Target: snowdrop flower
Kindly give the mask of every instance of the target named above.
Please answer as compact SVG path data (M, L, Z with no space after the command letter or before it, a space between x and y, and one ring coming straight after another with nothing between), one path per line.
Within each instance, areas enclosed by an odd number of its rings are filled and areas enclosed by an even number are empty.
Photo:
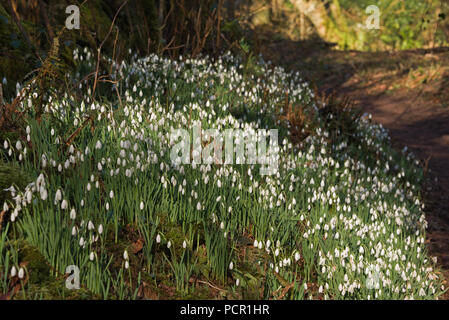
M144 208L144 202L142 202L144 201L140 202L140 210L143 210Z
M299 252L296 252L295 255L295 261L299 261L300 257L300 256Z
M234 266L233 262L231 261L229 265L229 270L233 270L233 266Z
M16 143L16 149L20 151L21 149L22 151L22 145L19 139Z
M67 200L64 199L61 204L61 209L63 210L67 209L68 205L68 204Z
M156 236L156 243L160 243L161 242L161 238L159 234Z
M93 261L95 257L94 252L91 252L89 256L90 261Z
M182 245L184 249L187 247L187 242L184 240Z
M98 228L98 233L101 235L103 232L103 226L101 223Z
M60 201L62 200L62 194L60 189L59 188L56 192L55 196L55 200L54 202L55 204Z
M17 273L17 270L15 266L12 266L11 271L11 277L15 277Z
M24 277L24 273L25 273L23 268L20 268L18 274L19 279L23 279Z
M97 150L102 148L102 145L100 141L99 140L96 142L95 149L97 149Z
M123 256L124 260L128 260L129 258L129 256L127 250L125 250L123 254Z
M76 212L74 208L72 208L70 212L70 219L75 220L76 218Z
M88 223L88 230L90 231L94 229L95 228L93 223L94 222L90 221Z
M109 194L109 197L112 199L114 197L114 193L112 189Z
M167 248L170 249L171 245L171 241L168 241L167 244Z
M125 262L125 269L129 269L129 262L127 259Z

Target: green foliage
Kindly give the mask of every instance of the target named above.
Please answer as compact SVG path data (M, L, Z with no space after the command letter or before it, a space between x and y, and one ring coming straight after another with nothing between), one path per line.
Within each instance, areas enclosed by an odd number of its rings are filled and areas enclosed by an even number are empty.
M441 2L436 0L429 0L425 1L417 0L402 1L398 0L379 0L375 1L363 0L354 1L348 0L331 0L329 6L329 17L327 28L328 40L337 41L341 49L374 50L397 49L407 49L420 48L424 46L445 44L448 40L444 34L437 30L437 25L442 18L438 14L441 7ZM370 15L364 11L369 5L376 5L380 10L380 30L367 30L366 21Z
M15 165L8 163L3 163L0 159L0 203L3 207L3 203L7 200L11 201L11 195L9 191L4 190L14 185L17 188L24 188L27 183L28 178L21 168Z

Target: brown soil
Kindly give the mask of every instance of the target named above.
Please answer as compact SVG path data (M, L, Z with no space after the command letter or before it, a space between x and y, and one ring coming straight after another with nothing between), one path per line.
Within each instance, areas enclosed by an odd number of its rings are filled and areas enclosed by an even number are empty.
M424 169L428 180L424 196L426 216L428 221L427 243L430 255L437 257L438 265L445 278L449 280L449 48L441 49L370 53L332 50L326 43L293 42L259 30L256 38L260 44L260 51L265 58L283 65L287 68L301 70L307 79L316 84L318 91L326 94L333 93L339 97L349 97L356 105L372 115L374 120L388 129L392 138L393 145L401 149L406 145L416 155ZM442 297L449 300L449 292ZM449 286L446 279L445 287Z

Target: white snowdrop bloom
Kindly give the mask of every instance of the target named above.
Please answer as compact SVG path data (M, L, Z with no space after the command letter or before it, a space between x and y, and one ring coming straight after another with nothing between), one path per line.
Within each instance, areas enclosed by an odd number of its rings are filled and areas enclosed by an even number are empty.
M267 240L266 244L266 248L269 249L271 245L271 241L269 240Z
M280 252L279 248L276 248L275 252L275 256L278 256Z
M236 286L238 287L240 283L240 279L237 278L236 281Z
M94 229L95 227L92 221L89 220L88 225L88 230L90 231Z
M125 262L125 269L129 269L129 262L127 259Z
M184 240L182 245L184 249L187 247L187 242Z
M43 201L45 201L48 197L48 193L46 189L42 187L40 190L40 196Z
M114 197L114 193L112 189L109 194L109 197L112 199Z
M168 241L167 244L167 248L170 249L171 245L171 241Z
M87 191L90 191L91 190L91 186L90 182L88 182L87 187Z
M17 270L15 266L12 266L10 273L11 277L15 277L17 273Z
M144 202L142 202L144 201L140 202L140 210L143 210L144 208Z
M256 240L254 240L254 243L253 245L256 249L258 246L258 241Z
M220 229L224 229L225 225L223 221L220 223Z
M123 256L124 260L128 260L129 258L129 256L127 250L125 250L123 254Z
M3 207L3 211L6 212L9 210L9 207L7 203L5 202L4 201Z
M85 242L84 238L82 236L79 241L79 244L82 248L84 246Z
M156 239L156 243L160 243L161 242L161 238L160 234L157 234Z
M98 228L98 233L101 235L103 232L103 226L101 223Z
M72 236L75 236L77 234L77 230L76 226L73 226L72 229L72 233L71 231Z
M299 261L300 257L300 253L298 252L296 252L295 255L295 261Z
M232 261L231 261L229 265L229 270L233 270L234 265Z
M68 208L68 204L67 200L64 199L61 203L61 208L62 210L66 210Z
M70 219L75 220L76 218L76 212L74 208L72 208L70 212Z
M19 279L23 279L25 274L25 272L23 268L20 268L18 274Z
M55 197L55 204L60 201L62 200L62 193L60 189L59 188L56 192Z
M20 150L18 151L22 150L22 145L19 139L16 143L16 146L15 146L17 150Z
M89 256L90 261L93 261L95 259L95 255L94 252L91 252Z
M95 149L97 149L98 150L102 148L102 145L100 141L99 140L96 142Z
M217 185L220 189L221 187L221 182L218 178L217 183Z

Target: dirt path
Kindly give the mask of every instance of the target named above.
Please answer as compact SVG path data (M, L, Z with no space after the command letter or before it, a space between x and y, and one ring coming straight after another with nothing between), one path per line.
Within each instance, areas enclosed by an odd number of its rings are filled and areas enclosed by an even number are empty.
M400 148L406 146L413 151L423 166L429 181L425 195L426 215L429 223L426 241L431 255L436 256L445 278L449 280L449 110L443 109L431 102L418 90L397 90L391 93L383 93L382 88L377 92L367 92L366 88L360 87L356 79L352 78L341 86L340 94L352 98L357 105L373 115L374 121L380 123L389 130L394 145ZM449 293L443 297L448 300ZM448 280L444 286L448 287Z
M413 151L423 166L429 181L425 195L426 213L429 224L427 240L431 254L437 256L440 266L449 274L449 131L449 110L440 108L414 90L398 90L392 93L377 92L373 93L359 87L357 80L351 79L341 87L340 94L352 98L357 105L367 112L372 114L374 121L380 123L389 130L394 145L401 149L406 146Z
M355 106L373 115L374 121L380 123L389 130L393 145L401 149L406 145L416 155L424 169L428 180L424 196L426 217L428 221L427 242L430 255L437 257L438 265L446 280L445 287L449 287L449 73L449 49L445 48L431 51L419 50L393 53L385 52L379 53L347 52L331 50L324 44L316 44L293 42L287 39L269 40L274 38L272 34L259 35L264 41L260 49L263 56L290 69L301 70L308 80L316 84L318 90L326 94L334 93L339 97L348 97L355 102ZM449 292L444 295L442 299L449 299Z

